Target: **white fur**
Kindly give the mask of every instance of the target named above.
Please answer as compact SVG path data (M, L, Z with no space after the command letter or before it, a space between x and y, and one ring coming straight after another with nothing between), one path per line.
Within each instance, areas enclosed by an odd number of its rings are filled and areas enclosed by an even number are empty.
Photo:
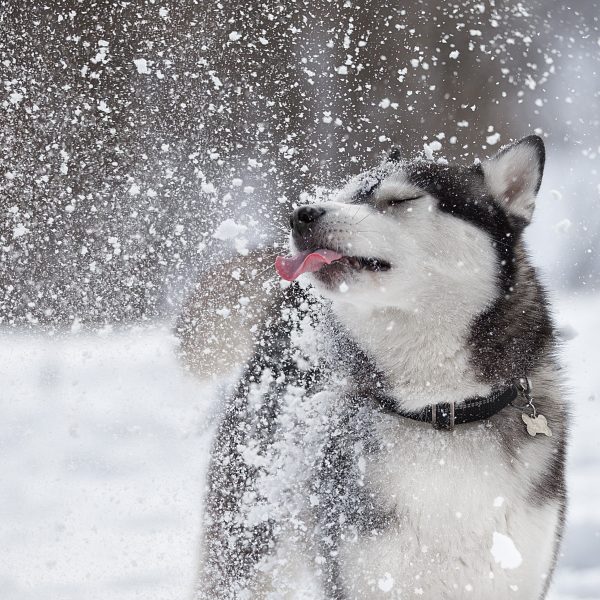
M502 453L497 432L482 425L465 426L445 436L426 425L410 423L391 414L382 418L377 436L387 447L385 452L366 459L364 480L398 517L398 525L379 536L347 539L341 549L344 578L353 598L467 598L493 600L538 598L544 588L552 560L553 537L559 513L559 506L547 505L542 508L532 505L526 498L511 465L499 463ZM492 554L494 532L509 536L522 558L522 563L515 569L502 568ZM389 582L390 577L395 584L386 595L382 592L380 582Z
M410 411L435 402L459 401L470 395L486 395L490 389L476 381L467 364L466 338L473 315L480 314L496 296L497 257L487 234L473 225L437 210L434 199L425 195L417 200L394 207L384 207L389 199L415 196L416 189L404 182L398 173L383 182L376 194L379 211L368 205L344 204L343 200L352 196L353 188L346 189L332 202L320 204L327 212L319 223L329 247L354 256L372 256L390 261L392 268L389 272L349 272L342 289L325 286L315 276L309 276L319 292L332 299L335 312L389 377L398 400Z
M518 461L505 460L499 431L482 423L462 426L453 432L438 432L429 425L408 421L396 415L382 414L377 421L374 436L381 451L371 454L358 451L357 460L364 484L374 494L380 507L393 515L396 523L375 536L347 532L339 548L342 581L349 600L425 598L448 600L471 598L490 600L537 600L545 588L553 561L554 539L561 509L558 504L535 505L527 496L527 487L522 483L538 477L552 441L543 437L527 448L527 457ZM299 532L313 529L310 507L306 506L279 535L276 553L266 558L250 597L271 600L327 600L320 590L319 571L323 560ZM495 533L509 538L520 560L518 565L503 565L493 551ZM321 394L313 409L321 405L321 419L312 414L308 422L313 427L325 416L334 399ZM309 456L319 447L305 437L294 444L291 454L299 451ZM298 411L299 407L293 402L286 405L285 411ZM520 420L520 412L506 413L506 418ZM272 472L273 481L281 481L282 470ZM535 381L543 382L545 374L540 372ZM295 456L293 465L304 463ZM298 499L311 500L300 493Z

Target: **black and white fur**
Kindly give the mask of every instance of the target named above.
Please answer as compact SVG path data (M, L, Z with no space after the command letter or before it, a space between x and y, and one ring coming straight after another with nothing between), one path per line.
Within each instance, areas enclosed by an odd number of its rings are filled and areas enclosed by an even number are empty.
M203 561L196 599L257 598L356 599L395 598L525 600L545 598L558 552L565 512L564 464L568 413L546 296L527 257L522 233L531 220L544 166L544 145L540 138L531 135L486 161L469 167L418 160L404 163L395 157L357 177L329 199L316 205L320 216L303 235L292 234L292 251L327 247L361 261L340 261L303 277L317 295L294 284L282 293L238 388L227 403L214 446L208 482ZM528 436L519 411L509 406L486 421L457 426L453 431L438 430L381 408L380 395L391 396L399 409L412 411L428 405L484 396L525 375L532 380L535 405L552 429L553 436Z

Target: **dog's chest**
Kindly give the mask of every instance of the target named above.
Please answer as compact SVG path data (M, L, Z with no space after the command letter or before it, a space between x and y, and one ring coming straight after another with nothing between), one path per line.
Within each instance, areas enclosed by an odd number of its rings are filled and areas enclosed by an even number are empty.
M341 555L351 597L378 597L387 589L393 597L455 598L474 590L476 597L505 598L506 589L516 597L535 597L543 589L544 577L552 563L551 539L558 512L556 507L539 508L530 504L526 498L527 482L521 480L508 455L503 451L498 433L479 424L455 432L439 431L389 415L375 423L372 430L374 449L358 457L358 481L382 512L391 516L383 529L356 534L348 533L341 546Z
M434 429L431 425L414 422L395 415L382 414L378 416L371 429L373 451L364 453L361 463L362 478L364 485L380 496L380 501L388 508L395 508L401 512L434 517L446 516L451 513L455 520L471 523L504 497L513 495L517 486L513 476L509 458L502 449L500 440L496 433L479 423L453 432Z

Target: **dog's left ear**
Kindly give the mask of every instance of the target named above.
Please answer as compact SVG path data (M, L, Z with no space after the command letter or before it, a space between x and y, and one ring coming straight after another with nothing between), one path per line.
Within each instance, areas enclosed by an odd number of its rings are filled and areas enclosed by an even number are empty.
M510 214L522 220L527 224L531 221L535 205L535 199L540 187L545 163L545 149L543 141L539 136L532 135L524 138L517 142L500 150L495 156L482 163L485 180L490 190L498 202L502 204Z

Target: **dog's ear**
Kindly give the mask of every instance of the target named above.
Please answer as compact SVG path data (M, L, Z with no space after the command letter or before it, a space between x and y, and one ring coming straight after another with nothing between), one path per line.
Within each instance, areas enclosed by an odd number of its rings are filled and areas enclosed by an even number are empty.
M539 136L532 135L502 149L493 157L484 162L482 166L486 183L496 200L502 204L510 214L522 220L527 224L531 221L535 205L535 198L540 187L545 163L545 148L542 140Z

